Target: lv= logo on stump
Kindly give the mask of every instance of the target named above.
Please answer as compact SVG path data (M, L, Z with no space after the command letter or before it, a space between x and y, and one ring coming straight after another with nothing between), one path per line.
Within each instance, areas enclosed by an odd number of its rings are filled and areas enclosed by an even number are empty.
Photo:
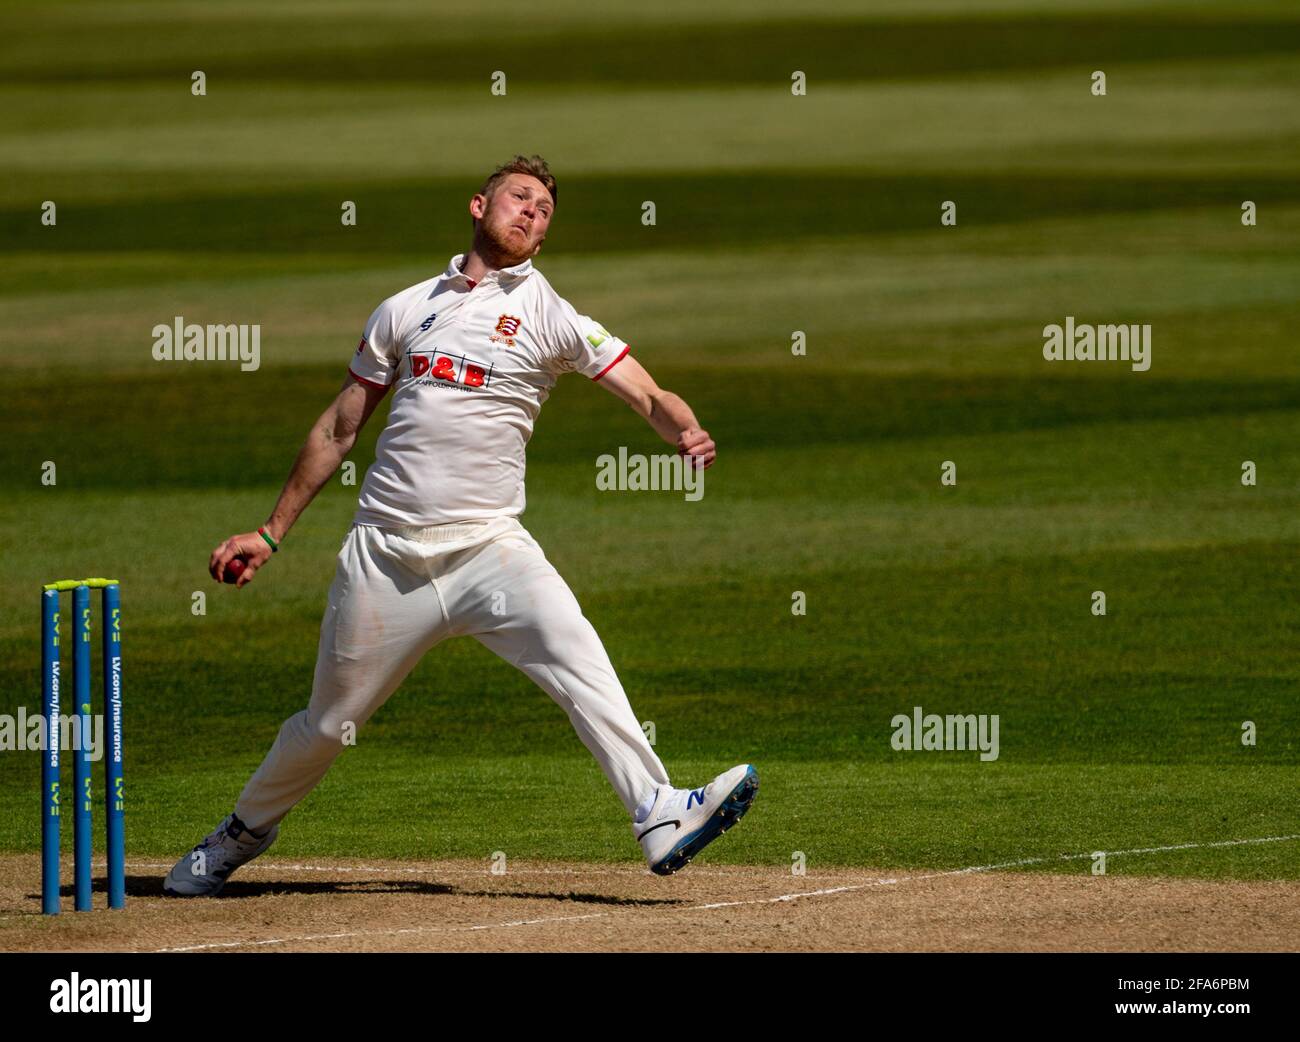
M89 738L93 722L91 708L91 589L101 589L104 718L107 722L108 738L105 761L105 811L108 907L116 910L125 907L124 798L122 715L122 662L120 585L116 579L90 578L58 581L44 585L41 598L42 660L42 715L45 734L41 773L42 865L42 913L51 915L60 913L61 795L61 751L65 725L71 733L74 756L74 908L78 911L92 910L92 762ZM73 686L74 714L61 713L61 593L72 592Z

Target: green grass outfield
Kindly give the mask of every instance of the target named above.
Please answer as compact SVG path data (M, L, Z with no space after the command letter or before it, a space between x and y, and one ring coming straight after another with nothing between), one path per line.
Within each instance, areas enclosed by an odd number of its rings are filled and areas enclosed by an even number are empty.
M380 299L439 270L468 244L467 200L489 170L516 150L546 154L560 181L560 207L538 264L562 294L628 341L653 374L692 403L721 449L698 504L671 493L598 493L594 458L609 450L660 451L653 433L616 399L575 376L560 382L530 443L528 526L580 597L677 784L696 784L745 759L763 775L755 811L704 860L932 868L1300 834L1300 557L1300 15L1290 3L814 3L794 23L778 1L630 8L572 2L514 11L492 26L472 10L390 2L297 5L101 3L0 8L0 347L6 390L0 417L0 713L39 709L38 585L74 574L123 580L129 857L170 860L221 819L287 717L308 698L321 610L358 489L332 482L248 590L215 587L204 567L212 545L265 519L307 428L336 391L366 317ZM297 856L560 858L634 863L639 856L614 793L548 697L469 639L436 648L289 820L275 853ZM1298 841L1116 856L1108 872L1300 879ZM153 362L150 329L173 318L262 324L262 368ZM1065 318L1153 325L1152 367L1043 362L1041 329ZM919 704L929 712L1000 714L1001 757L892 751L890 718ZM0 752L0 851L38 849L38 764L34 753ZM371 460L386 404L352 453L360 475ZM1089 95L1091 70L1108 72L1108 96ZM939 206L956 200L959 226L940 228ZM808 97L789 95L792 70L808 73ZM357 202L359 226L339 225L341 201ZM1028 867L1086 873L1084 858ZM191 70L207 72L208 96L190 96ZM488 94L494 69L508 72L508 96ZM939 485L941 461L957 462L957 487ZM1107 591L1108 616L1089 613L1092 590ZM807 332L808 356L791 356L791 331ZM1242 460L1258 464L1258 486L1240 485ZM644 199L658 203L658 225L639 224ZM1258 203L1258 227L1240 224L1245 199ZM58 203L57 226L40 225L44 200ZM58 464L57 486L41 486L44 460ZM807 616L790 614L794 590L807 593Z

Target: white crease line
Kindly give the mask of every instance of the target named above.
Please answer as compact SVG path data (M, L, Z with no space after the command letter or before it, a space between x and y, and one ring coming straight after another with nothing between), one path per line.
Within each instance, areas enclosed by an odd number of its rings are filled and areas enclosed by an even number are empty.
M358 931L250 941L223 942L153 950L160 953L181 953L216 949L272 945L348 938L390 936L420 933L447 932L464 932L610 917L609 911L575 916L548 917L456 927L418 927L376 931ZM665 912L684 912L793 901L798 899L852 892L874 887L984 872L1062 860L1089 859L1097 852L1030 858L919 875L874 880L866 883L781 895L776 897L661 909ZM1104 852L1108 857L1279 842L1300 840L1300 833L1280 836L1173 845Z
M1300 839L1300 834L1268 837L1204 843L1194 843L1113 851L1102 851L1077 854L1064 854L1053 857L1038 857L912 876L879 880L810 892L795 893L769 898L695 906L696 909L712 909L742 905L793 901L800 898L855 891L877 886L919 881L1047 863L1058 860L1075 860L1092 858L1097 853L1104 853L1107 857L1197 849L1217 848L1241 845L1289 841ZM689 911L693 908L669 909L676 911Z
M224 949L253 946L261 946L367 936L373 937L436 932L468 932L505 927L527 926L543 923L572 921L604 917L610 914L602 912L573 916L551 917L486 924L477 924L468 926L395 928L391 930L347 932L247 941L224 942L154 950L161 953L181 953L217 949Z

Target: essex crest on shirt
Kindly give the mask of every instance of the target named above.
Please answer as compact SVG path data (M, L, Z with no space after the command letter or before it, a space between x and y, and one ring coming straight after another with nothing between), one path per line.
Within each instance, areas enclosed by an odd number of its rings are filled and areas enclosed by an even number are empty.
M492 342L498 342L509 348L516 346L512 337L516 336L521 325L521 319L510 315L502 314L498 320L494 332L488 339Z

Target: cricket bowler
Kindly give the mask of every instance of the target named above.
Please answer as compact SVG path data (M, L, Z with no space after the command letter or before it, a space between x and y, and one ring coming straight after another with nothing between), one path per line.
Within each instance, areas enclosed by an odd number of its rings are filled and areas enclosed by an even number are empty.
M172 868L163 887L179 896L216 895L236 869L271 846L287 813L317 785L345 746L344 736L364 726L429 650L448 637L471 636L528 676L561 707L623 803L649 867L656 874L673 874L745 814L757 794L757 772L743 763L698 789L676 789L642 730L600 639L567 585L518 519L525 506L525 448L542 405L560 374L579 373L621 398L692 466L707 469L716 459L716 446L681 397L660 388L623 342L561 297L532 262L545 240L558 201L556 182L541 156L518 156L493 172L468 204L474 230L470 251L454 257L444 271L383 301L369 318L339 394L310 430L272 513L258 530L229 537L211 552L209 567L214 579L248 584L273 556L305 508L339 469L372 412L392 389L388 420L360 491L357 513L342 545L322 624L311 696L306 708L285 720L269 752L222 823Z

